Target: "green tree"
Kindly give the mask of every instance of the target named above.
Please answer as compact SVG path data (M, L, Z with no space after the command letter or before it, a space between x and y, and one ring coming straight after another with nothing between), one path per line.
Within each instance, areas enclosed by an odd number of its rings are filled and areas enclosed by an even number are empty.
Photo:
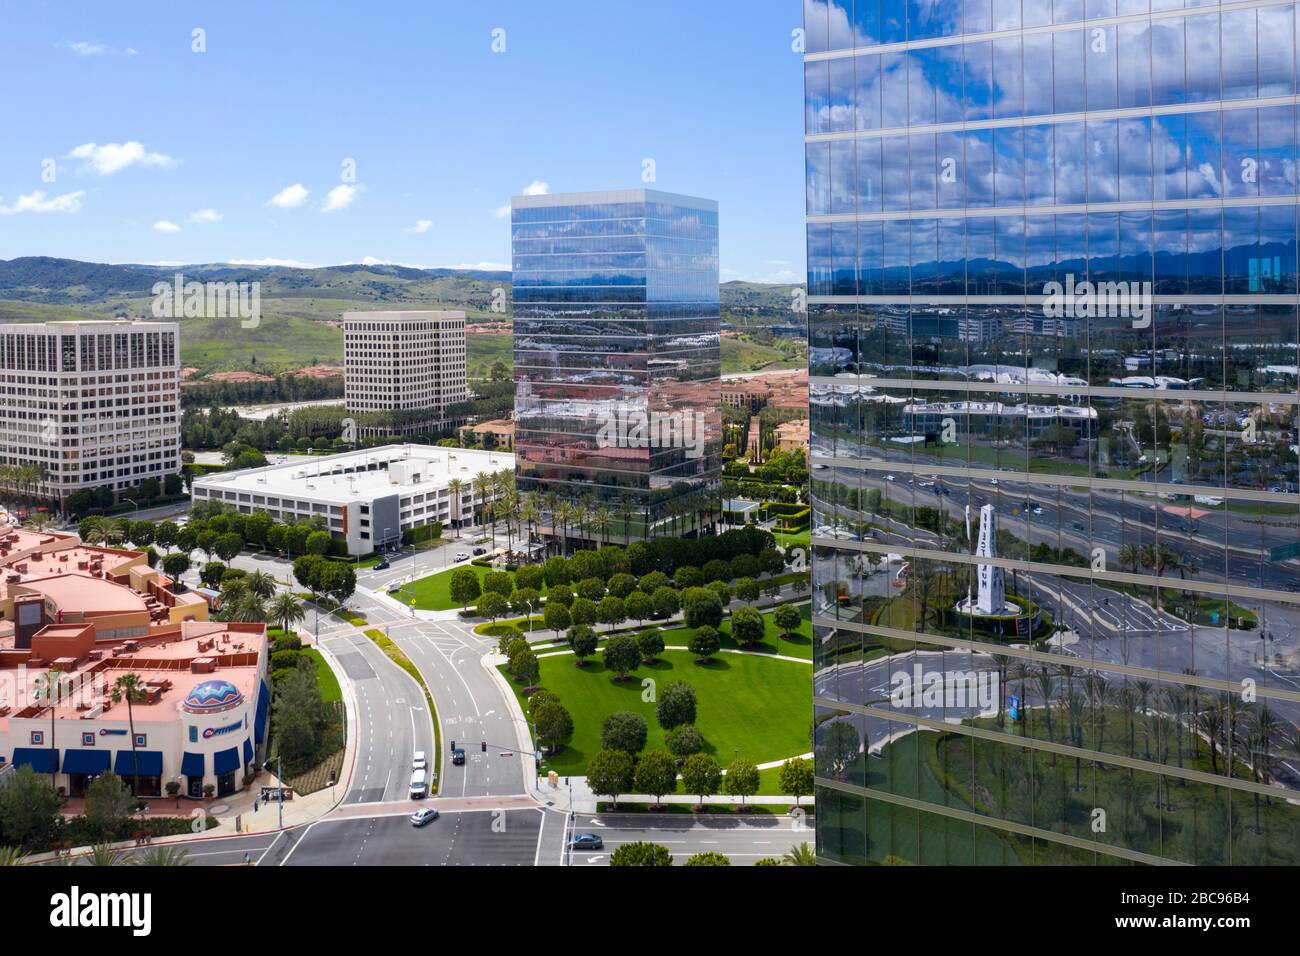
M35 773L30 766L25 765L9 772L9 779L0 788L0 829L8 841L30 851L44 850L55 831L61 800L46 778Z
M686 682L676 681L663 686L656 707L656 716L659 724L666 731L682 725L695 723L697 712L697 697L694 688Z
M130 817L135 801L121 778L109 770L95 777L86 789L84 813L88 827L102 842L116 839Z
M482 593L482 587L478 576L471 567L459 567L452 572L449 583L449 593L453 601L465 608Z
M549 752L553 754L571 739L574 729L573 719L568 710L555 699L547 701L538 707L533 718L538 738L542 742L549 747Z
M755 763L747 758L737 756L729 766L723 782L726 791L729 795L742 797L742 806L747 798L757 793L759 786L759 770Z
M639 627L654 614L654 604L648 595L640 591L632 591L624 600L624 606L627 617L636 622Z
M785 761L780 767L778 781L781 791L796 796L796 806L798 806L803 795L813 793L814 771L812 762L806 758L792 758Z
M681 609L681 604L678 592L669 586L662 586L653 591L652 598L655 614L666 619L674 617Z
M629 711L616 711L606 716L601 727L601 747L606 750L620 750L634 756L640 753L645 747L648 734L647 722L640 714Z
M692 724L684 724L673 728L665 736L665 742L669 752L679 759L688 757L701 751L704 745L704 738Z
M751 648L762 642L765 630L765 623L760 613L754 608L747 606L743 606L736 609L731 616L731 633L734 640L744 648Z
M329 550L331 538L330 533L324 530L317 530L308 534L305 543L305 549L308 554L323 556L327 554Z
M805 842L787 851L783 857L783 865L792 866L817 866L815 851Z
M689 641L688 647L691 653L695 655L697 663L706 665L712 662L714 655L718 653L721 645L721 639L717 630L710 626L702 626L695 631Z
M665 649L665 643L661 632L656 628L637 633L636 638L644 663L648 665L654 664Z
M683 865L686 866L729 866L730 862L728 857L715 851L702 851L689 857Z
M626 612L623 600L610 594L601 600L597 611L599 622L609 625L611 634L615 628L626 620Z
M596 624L598 615L597 607L592 601L582 598L576 598L570 608L571 618L574 624L588 626Z
M571 616L568 608L561 604L553 604L548 600L544 609L543 620L546 627L557 635L571 626Z
M596 652L598 641L596 634L591 628L585 625L575 625L568 630L568 640L576 659L576 665L580 667L584 665L586 658L591 656Z
M671 866L673 857L665 846L645 841L637 841L619 845L610 856L610 866Z
M479 596L476 608L476 614L493 622L507 614L509 609L506 599L496 592L488 592Z
M602 750L593 757L587 768L587 783L593 793L603 796L608 796L616 806L618 794L631 792L634 772L632 757L622 750Z
M672 755L662 749L643 754L636 764L633 785L636 792L648 794L655 797L656 805L660 804L663 795L675 792L677 773L676 763Z
M798 607L788 604L781 604L773 611L772 618L773 624L779 629L781 638L788 640L792 639L802 623L802 615Z
M723 607L718 595L705 588L690 588L682 594L682 603L686 626L693 628L708 626L714 628L720 627L723 615Z
M303 602L290 592L281 592L274 597L269 606L267 612L268 618L277 623L280 628L287 633L291 633L295 629L297 624L305 620L306 612Z
M721 770L712 756L704 753L695 753L686 759L682 769L683 785L686 792L700 796L700 805L704 804L705 798L718 792L722 776Z
M191 561L189 555L181 552L174 552L166 555L162 561L163 572L174 582L179 584L181 577L190 569Z
M620 682L626 680L629 673L636 670L641 661L641 655L640 648L635 638L629 635L619 635L607 639L604 651L604 660L605 666L616 674L615 680Z
M514 583L510 573L503 571L489 571L484 574L482 585L483 590L497 593L508 599L514 589Z

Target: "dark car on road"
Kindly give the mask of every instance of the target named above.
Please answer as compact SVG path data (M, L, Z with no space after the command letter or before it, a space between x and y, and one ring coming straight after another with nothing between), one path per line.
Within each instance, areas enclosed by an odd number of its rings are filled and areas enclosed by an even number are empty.
M575 835L571 842L572 849L603 849L603 839L598 835L591 833L581 833Z
M426 807L414 812L410 819L414 827L421 827L435 820L439 817L439 812L436 808Z
M463 765L465 762L465 752L463 748L456 748L452 750L452 761L453 765Z
M481 556L486 554L486 549L480 547L473 550L473 556Z
M373 570L384 570L389 569L391 565L386 559L382 559L373 566Z

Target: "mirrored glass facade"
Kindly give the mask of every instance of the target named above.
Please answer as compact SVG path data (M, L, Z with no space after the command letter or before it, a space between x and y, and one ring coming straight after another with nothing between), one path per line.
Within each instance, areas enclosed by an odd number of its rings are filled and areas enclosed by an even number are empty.
M590 511L609 509L609 527L598 536L613 541L698 533L718 521L721 465L718 215L716 202L648 190L516 197L512 204L513 299L517 486L520 492L536 492L546 502L582 503ZM543 507L542 531L576 537L596 524L561 518L553 522L549 507Z
M812 456L817 849L823 861L854 864L1300 864L1300 491L1297 452L1297 12L1295 3L1210 3L1179 0L806 0L804 68Z

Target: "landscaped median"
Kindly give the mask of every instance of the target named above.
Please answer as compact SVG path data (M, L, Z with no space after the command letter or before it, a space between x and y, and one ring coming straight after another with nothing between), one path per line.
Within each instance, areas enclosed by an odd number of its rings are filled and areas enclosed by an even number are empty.
M428 705L434 734L433 773L430 789L431 794L438 791L440 779L441 749L439 739L439 723L433 697L419 669L400 648L382 631L377 628L366 628L362 633L384 652L386 656L410 675L422 689Z

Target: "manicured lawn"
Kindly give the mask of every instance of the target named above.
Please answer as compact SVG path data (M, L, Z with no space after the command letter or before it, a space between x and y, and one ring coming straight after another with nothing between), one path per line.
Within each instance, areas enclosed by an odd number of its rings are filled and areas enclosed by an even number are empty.
M341 690L336 676L319 651L313 648L303 648L301 653L312 659L315 665L317 678L322 698L327 703L342 700Z
M393 596L404 604L409 606L412 594L416 601L415 607L424 610L442 610L457 609L462 607L452 599L449 592L451 576L457 568L451 568L405 584L402 593ZM471 564L466 564L478 577L481 583L485 574L491 569Z
M640 667L627 682L615 683L598 656L579 669L572 654L540 658L541 685L558 694L574 719L574 737L559 755L545 757L543 771L552 769L561 775L585 775L588 761L600 750L600 728L604 718L613 711L628 710L644 715L649 729L647 750L664 748L664 733L656 721L654 703L643 701L642 679L652 678L660 688L671 681L685 681L696 689L698 701L697 727L706 740L706 751L725 767L739 753L759 763L782 759L808 751L811 716L811 670L804 664L752 655L723 654L708 666L696 665L690 652L668 651L656 665ZM527 704L520 694L521 707Z
M810 548L810 531L806 529L798 532L790 533L775 530L772 532L778 545L783 549L791 547L802 547L807 552Z
M787 640L780 637L779 629L772 625L772 612L764 612L765 631L763 641L748 650L801 658L811 660L812 638L810 611L811 605L807 603L800 608L802 621L795 638ZM684 627L676 627L663 631L665 645L687 646L693 633L691 629ZM728 613L719 629L723 639L723 648L738 648L730 633L730 612L742 605L734 601L728 608Z

